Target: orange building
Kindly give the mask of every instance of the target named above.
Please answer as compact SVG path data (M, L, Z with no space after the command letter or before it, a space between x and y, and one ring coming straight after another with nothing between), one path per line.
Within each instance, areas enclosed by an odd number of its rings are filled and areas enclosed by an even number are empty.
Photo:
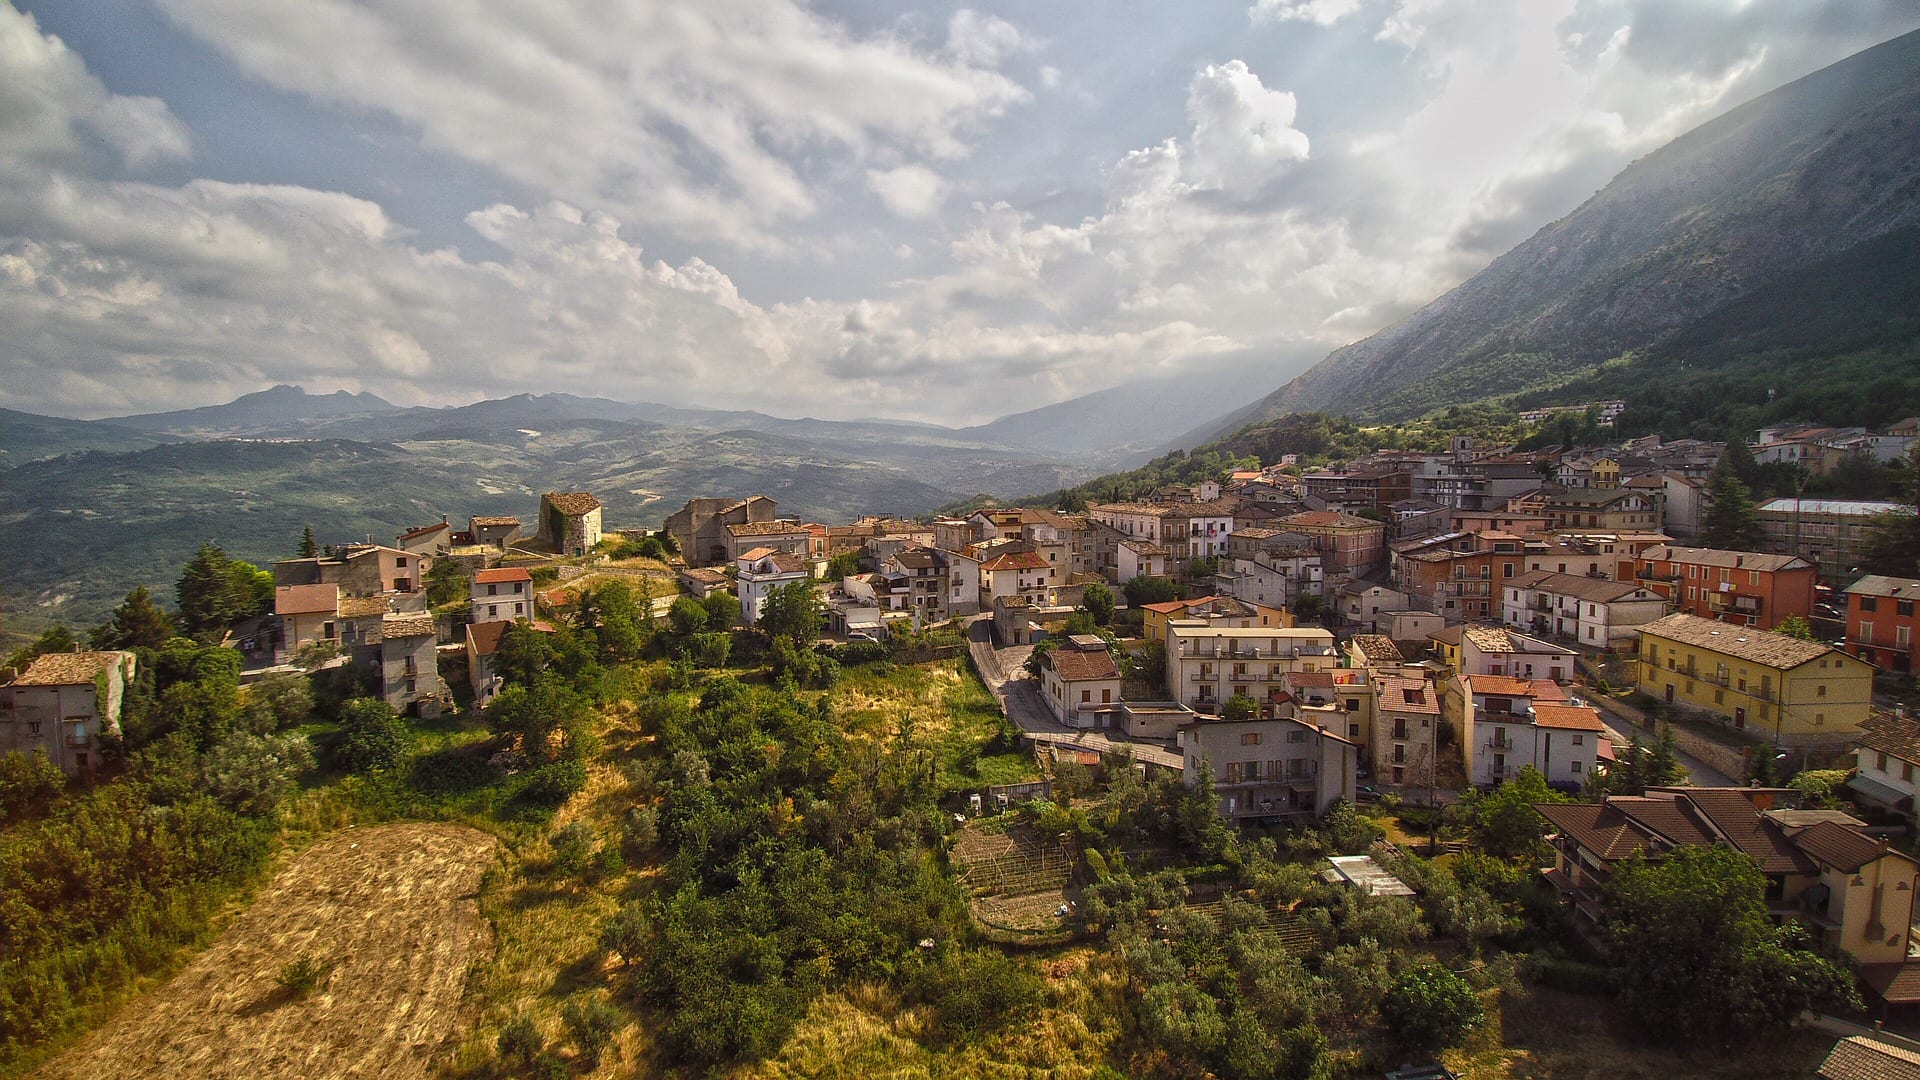
M1668 599L1679 613L1772 630L1789 617L1809 618L1814 600L1817 568L1810 562L1797 556L1658 545L1643 550L1634 560L1636 582L1647 589Z
M1920 580L1871 575L1859 580L1847 589L1848 609L1844 647L1847 652L1883 669L1902 674L1910 674L1920 669L1920 627L1917 623L1915 600L1920 599Z

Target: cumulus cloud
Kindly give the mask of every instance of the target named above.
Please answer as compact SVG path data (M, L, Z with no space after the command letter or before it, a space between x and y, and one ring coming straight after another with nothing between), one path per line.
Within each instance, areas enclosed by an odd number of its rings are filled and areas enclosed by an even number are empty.
M853 31L792 0L735 0L599 10L427 0L407 7L160 0L177 21L225 50L250 76L335 107L376 111L406 124L423 143L504 177L508 190L457 208L483 256L430 245L370 199L297 185L155 180L152 165L190 159L194 140L162 101L114 94L62 43L0 0L0 320L0 403L88 416L205 403L285 380L435 402L549 389L834 416L883 414L954 422L984 419L1126 380L1255 357L1297 365L1407 314L1597 188L1631 159L1731 104L1902 29L1893 3L1850 21L1832 3L1702 2L1680 19L1655 0L1380 0L1343 13L1341 0L1273 3L1258 33L1301 33L1283 23L1335 21L1372 63L1401 63L1412 100L1330 130L1306 71L1220 55L1154 85L1185 111L1060 181L1090 190L1084 202L956 195L984 188L960 169L995 118L1026 98L1003 65L1061 60L1005 21L966 10L948 19L943 40ZM752 289L762 252L837 201L833 244L793 248L871 274L853 285L809 262L782 303ZM1101 73L1070 66L1039 84L1102 88ZM1749 9L1771 11L1792 33L1772 33Z
M993 67L1020 39L1006 22L965 12L956 15L944 54L889 35L858 36L794 0L709 0L696 4L428 0L406 5L364 5L345 0L161 0L161 7L180 25L218 47L253 78L328 103L387 114L409 126L428 147L480 164L537 192L645 225L669 225L685 236L751 247L777 245L779 225L814 215L821 199L794 160L810 151L862 161L880 155L957 159L983 124L1029 96L1025 88Z
M1254 23L1302 21L1321 26L1331 26L1360 10L1360 0L1258 0L1247 12Z
M925 218L938 210L945 194L946 181L931 169L918 165L908 165L886 170L869 170L867 176L870 187L892 213L904 218Z

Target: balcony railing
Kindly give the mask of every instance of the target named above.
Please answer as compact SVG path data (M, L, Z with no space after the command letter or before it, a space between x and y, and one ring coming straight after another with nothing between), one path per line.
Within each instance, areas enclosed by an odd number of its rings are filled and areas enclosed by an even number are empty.
M88 735L83 732L69 733L65 736L65 742L68 747L84 747L88 745L89 739Z

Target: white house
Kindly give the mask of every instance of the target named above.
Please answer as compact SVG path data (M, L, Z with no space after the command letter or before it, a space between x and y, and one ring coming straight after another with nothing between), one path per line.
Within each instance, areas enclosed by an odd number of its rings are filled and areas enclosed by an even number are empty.
M1496 785L1519 774L1528 764L1541 771L1550 784L1574 789L1584 784L1594 769L1599 742L1606 730L1596 710L1587 706L1570 704L1552 681L1465 673L1456 676L1464 708L1461 742L1470 781L1480 787Z
M1885 811L1904 815L1911 821L1916 819L1916 806L1920 804L1920 720L1895 713L1875 713L1862 723L1854 745L1857 771L1847 784L1856 801Z
M949 616L973 615L982 610L981 594L982 590L981 560L963 551L942 550L947 562L947 612Z
M1586 648L1609 650L1636 645L1638 626L1661 619L1667 612L1667 599L1629 581L1617 581L1546 571L1530 571L1504 584L1503 621L1510 627L1574 641Z
M483 569L473 576L471 587L471 603L469 621L474 624L498 621L523 621L532 618L532 580L530 572L522 567Z
M1203 761L1211 769L1220 815L1233 823L1318 817L1339 800L1353 800L1357 787L1358 746L1344 736L1301 719L1278 718L1237 721L1203 717L1181 725L1176 736L1184 759L1184 776L1189 787L1197 783Z
M1096 635L1073 635L1046 654L1040 662L1042 696L1057 720L1071 727L1089 728L1099 726L1098 712L1112 710L1121 697L1121 676L1105 641Z
M766 548L756 548L742 554L737 560L736 593L741 603L743 624L750 627L757 626L768 596L775 590L791 582L811 580L811 564L806 557Z
M1025 599L1035 607L1049 606L1060 575L1059 570L1036 552L1028 550L1009 552L989 557L980 564L980 604L984 607L990 606L996 598L1017 596Z
M1502 627L1471 624L1464 627L1461 634L1460 671L1472 674L1507 675L1525 679L1545 679L1563 684L1571 679L1575 670L1575 652L1568 647L1557 645Z
M1116 583L1123 584L1141 576L1166 576L1168 569L1168 554L1165 548L1153 541L1141 538L1129 538L1118 542L1115 555Z
M1173 619L1167 625L1166 680L1172 698L1201 713L1217 713L1226 700L1239 692L1264 703L1273 701L1286 692L1286 677L1290 672L1326 670L1340 666L1332 633L1324 628L1217 627L1203 620Z

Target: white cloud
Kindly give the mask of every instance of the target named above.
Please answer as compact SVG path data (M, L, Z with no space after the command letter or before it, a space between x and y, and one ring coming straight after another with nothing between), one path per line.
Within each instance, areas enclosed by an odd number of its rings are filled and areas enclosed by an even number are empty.
M1197 182L1235 191L1258 189L1284 168L1308 157L1308 136L1293 127L1297 103L1292 93L1266 89L1243 61L1233 60L1221 66L1208 65L1194 78L1189 89L1187 112L1192 125L1193 173Z
M795 162L814 154L865 161L879 154L956 158L983 125L1029 95L994 66L1020 39L1009 23L964 12L954 17L950 54L936 54L889 35L858 36L794 0L708 0L695 4L427 0L407 5L363 5L344 0L162 0L162 8L179 24L219 47L253 78L323 101L391 115L417 131L426 146L478 163L543 195L615 213L640 225L669 225L682 235L749 246L775 246L779 225L815 214L821 197Z
M887 170L869 170L867 176L869 185L890 212L904 218L926 218L939 209L946 192L946 182L932 170L920 165L909 165Z
M0 5L0 103L0 159L11 168L78 164L93 144L110 148L125 165L139 168L159 160L185 158L191 145L187 131L158 98L112 95L60 39L41 33L35 19L5 3Z
M1325 27L1334 25L1343 19L1358 12L1361 6L1360 0L1258 0L1248 11L1250 19L1256 24L1273 22L1302 21Z

